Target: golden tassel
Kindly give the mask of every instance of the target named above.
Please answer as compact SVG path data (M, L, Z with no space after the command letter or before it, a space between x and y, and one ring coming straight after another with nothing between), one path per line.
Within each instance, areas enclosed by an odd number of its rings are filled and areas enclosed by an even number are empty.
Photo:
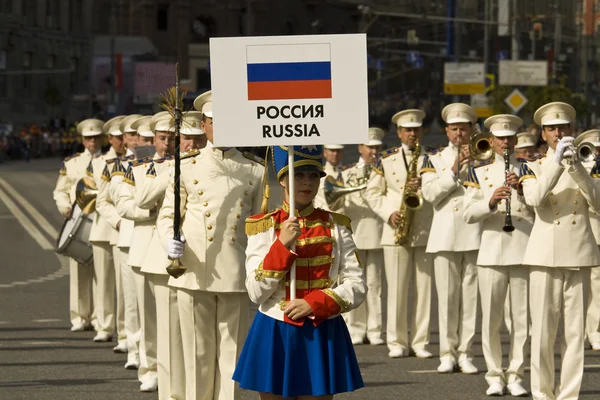
M270 191L268 171L269 166L268 159L270 147L267 147L265 158L265 165L263 177L263 198L261 204L261 214L265 214L269 211L268 207L268 203L270 198Z

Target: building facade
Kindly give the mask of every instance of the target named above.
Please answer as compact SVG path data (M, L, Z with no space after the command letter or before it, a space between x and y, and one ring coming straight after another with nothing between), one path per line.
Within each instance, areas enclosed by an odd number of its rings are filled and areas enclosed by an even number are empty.
M87 117L90 112L92 100L88 83L92 41L91 30L92 0L0 0L0 122L11 123L16 129L29 124L45 125L50 119L61 118L71 121Z

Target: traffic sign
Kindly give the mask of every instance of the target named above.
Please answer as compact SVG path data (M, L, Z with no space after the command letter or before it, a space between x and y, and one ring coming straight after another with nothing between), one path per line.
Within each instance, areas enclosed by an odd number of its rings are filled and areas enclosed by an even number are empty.
M495 90L496 86L496 78L494 74L486 74L485 79L485 92L486 94L491 91Z
M505 99L505 103L509 106L514 113L518 113L528 102L528 100L518 89L514 89Z
M471 106L475 111L479 118L486 118L493 115L493 111L489 105L489 102L487 96L483 94L475 94L471 96Z
M444 92L447 94L481 94L485 92L485 84L484 63L445 63L444 74Z
M548 70L547 61L520 61L504 60L499 62L499 83L503 86L548 86Z
M501 51L497 51L496 56L497 54L497 61L506 60L509 58L508 53L508 51L504 50L499 50Z

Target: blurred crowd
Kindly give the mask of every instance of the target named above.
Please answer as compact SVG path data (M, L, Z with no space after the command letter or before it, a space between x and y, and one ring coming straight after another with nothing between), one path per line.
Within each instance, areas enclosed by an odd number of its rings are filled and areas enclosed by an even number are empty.
M77 135L75 124L68 124L64 121L53 121L47 125L39 126L34 124L17 129L14 129L11 125L5 124L0 124L0 163L7 160L22 159L28 161L35 158L52 157L58 156L65 157L70 155L83 149L81 142L80 135Z

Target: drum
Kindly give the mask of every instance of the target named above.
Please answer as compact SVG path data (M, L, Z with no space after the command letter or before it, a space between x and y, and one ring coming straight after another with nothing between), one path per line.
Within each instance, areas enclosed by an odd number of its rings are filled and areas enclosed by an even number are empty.
M90 264L93 259L92 245L88 242L93 222L92 216L82 212L81 208L75 203L72 208L72 216L64 222L59 236L57 240L56 249L57 253L74 259L80 263L85 264Z

